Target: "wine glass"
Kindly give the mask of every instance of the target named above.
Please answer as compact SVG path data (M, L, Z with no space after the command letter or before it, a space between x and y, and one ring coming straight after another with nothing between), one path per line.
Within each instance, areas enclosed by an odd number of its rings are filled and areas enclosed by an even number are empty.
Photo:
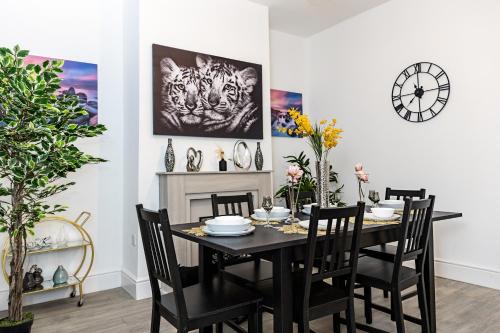
M370 190L369 193L369 198L373 203L374 204L373 207L377 207L380 200L379 194L378 192L374 190Z
M262 208L266 211L266 222L265 227L272 227L270 223L270 214L273 208L273 202L271 197L269 196L264 196L262 204Z

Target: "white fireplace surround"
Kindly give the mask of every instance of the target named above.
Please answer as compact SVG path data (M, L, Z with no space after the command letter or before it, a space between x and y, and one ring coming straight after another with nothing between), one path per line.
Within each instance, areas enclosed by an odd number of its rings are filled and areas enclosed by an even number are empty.
M200 217L212 215L210 196L214 193L221 195L232 195L250 192L254 195L254 204L256 208L262 200L263 196L273 195L273 173L268 171L193 172L158 172L159 182L159 207L168 209L171 224L177 224L193 222L198 222ZM179 264L192 266L198 264L198 253L196 244L174 237Z

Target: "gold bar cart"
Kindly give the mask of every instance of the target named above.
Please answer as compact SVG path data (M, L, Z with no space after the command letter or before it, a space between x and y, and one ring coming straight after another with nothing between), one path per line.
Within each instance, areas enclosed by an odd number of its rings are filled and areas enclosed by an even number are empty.
M85 223L90 219L91 215L89 212L83 212L73 221L61 216L49 216L38 223L56 222L69 225L76 230L81 236L80 240L67 242L64 246L59 246L55 248L44 248L33 250L28 250L27 255L64 251L70 249L82 248L83 250L81 261L75 271L69 275L67 283L55 285L51 280L46 280L42 283L43 289L39 289L31 291L27 291L22 294L26 295L45 292L70 287L73 289L70 295L71 298L75 297L77 292L76 289L78 286L79 299L78 306L82 306L84 302L83 284L89 274L93 264L94 258L94 245L91 237L84 227ZM2 269L5 280L8 284L9 279L9 275L7 271L7 260L11 253L8 238L4 243L2 253Z

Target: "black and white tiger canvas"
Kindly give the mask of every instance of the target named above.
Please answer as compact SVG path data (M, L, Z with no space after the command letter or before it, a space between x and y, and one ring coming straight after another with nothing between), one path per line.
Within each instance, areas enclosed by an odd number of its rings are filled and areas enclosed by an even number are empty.
M255 139L263 139L262 92L262 69L261 65L158 45L153 45L153 81L154 103L154 134L169 135Z

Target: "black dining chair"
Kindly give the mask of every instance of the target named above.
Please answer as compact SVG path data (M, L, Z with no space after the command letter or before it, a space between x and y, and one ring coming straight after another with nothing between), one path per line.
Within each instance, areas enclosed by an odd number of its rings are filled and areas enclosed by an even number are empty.
M137 205L136 207L144 250L153 297L151 327L151 333L158 333L160 328L160 317L164 318L180 332L185 332L217 324L218 331L222 331L222 322L241 316L248 316L248 332L260 333L261 317L260 305L262 298L254 292L239 286L218 276L210 280L204 281L185 287L182 283L181 274L177 261L167 210L163 209L157 212L144 209L142 205ZM172 288L172 292L162 295L159 286L160 281Z
M365 294L361 297L365 301L365 316L368 324L372 323L372 308L391 314L396 323L397 333L405 332L404 320L406 319L422 326L422 332L429 332L429 321L423 273L425 258L429 240L429 233L432 221L432 215L435 199L434 195L428 198L414 201L409 198L405 198L405 203L396 253L393 262L367 256L359 259L356 278L356 282L363 286ZM418 301L421 315L420 319L404 314L402 304L403 298L402 291L414 286L417 286ZM372 303L371 296L371 287L391 292L391 309ZM415 269L402 265L407 262L415 262ZM368 327L368 332L380 332L380 330Z
M219 269L223 270L226 278L245 285L251 286L258 281L272 279L272 272L273 270L272 263L253 256L232 256L219 252L217 258ZM252 193L249 192L243 195L236 195L222 196L215 194L211 194L212 206L212 212L214 217L225 215L233 215L248 216L252 214L254 210L253 197Z
M302 205L314 203L316 202L316 196L314 191L304 191L298 193L297 203L298 203L296 208L298 212L302 207L304 206ZM287 208L291 209L291 205L292 199L290 198L290 194L287 192L285 196L285 200Z
M360 249L361 254L380 259L390 261L394 261L396 253L397 247L392 245L384 244L378 245ZM407 198L418 199L425 199L426 189L414 190L406 190L394 189L387 187L385 193L385 200L393 199L400 200ZM384 290L384 298L388 298L388 292Z
M321 208L317 205L313 205L310 219L303 268L293 273L293 319L298 325L298 333L310 332L309 322L328 315L332 315L335 333L340 333L340 312L345 311L347 328L349 333L356 331L354 308L354 288L359 250L359 244L362 227L365 204L360 202L355 206L336 208ZM264 281L257 284L257 288L264 296L264 309L273 308L274 304L272 282ZM325 235L318 236L318 228L319 220L327 220Z

